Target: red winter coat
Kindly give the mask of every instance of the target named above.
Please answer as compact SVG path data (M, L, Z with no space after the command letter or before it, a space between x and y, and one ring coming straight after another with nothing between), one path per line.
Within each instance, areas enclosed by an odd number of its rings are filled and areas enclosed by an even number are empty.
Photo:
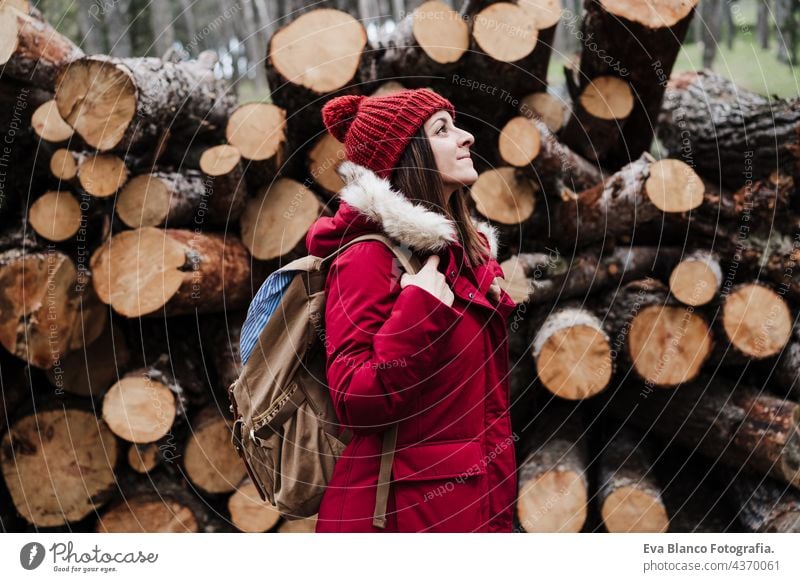
M364 241L345 250L332 262L326 284L325 339L328 355L327 378L339 421L355 434L337 462L318 514L316 532L510 532L516 491L515 439L509 416L509 359L506 320L516 305L505 291L498 303L485 295L495 276L504 276L496 259L496 230L486 222L473 220L491 248L492 260L474 269L467 268L463 247L458 243L452 221L394 192L389 181L360 165L345 161L338 170L347 184L340 194L341 205L335 216L318 219L307 234L306 245L310 254L324 257L355 236L378 231L415 250L422 261L435 251L440 257L439 268L456 297L450 307L416 284L400 288L401 270L390 250L378 241ZM372 526L383 432L391 423L399 422L385 530Z

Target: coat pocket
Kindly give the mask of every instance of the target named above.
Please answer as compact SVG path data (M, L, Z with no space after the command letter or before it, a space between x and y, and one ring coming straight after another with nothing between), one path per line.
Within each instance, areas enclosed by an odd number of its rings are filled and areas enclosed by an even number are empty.
M392 472L396 517L398 530L406 532L464 532L481 531L488 519L488 509L489 502L486 491L486 468L479 440L440 441L409 446L399 445L395 453Z

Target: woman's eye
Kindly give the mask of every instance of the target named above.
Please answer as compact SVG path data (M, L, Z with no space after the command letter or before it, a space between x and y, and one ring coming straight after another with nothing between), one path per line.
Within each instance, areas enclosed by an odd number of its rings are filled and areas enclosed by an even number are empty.
M444 126L437 131L437 135L443 132L444 131L446 131Z

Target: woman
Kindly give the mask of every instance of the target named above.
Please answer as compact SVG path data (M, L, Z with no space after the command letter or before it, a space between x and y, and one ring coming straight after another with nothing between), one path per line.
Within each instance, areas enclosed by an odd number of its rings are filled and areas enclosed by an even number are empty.
M347 159L337 168L345 183L336 215L315 221L305 240L309 253L325 257L348 241L367 232L381 232L415 253L423 266L417 274L404 273L390 250L380 241L363 241L341 252L331 264L326 283L325 342L328 355L327 378L339 421L353 431L353 437L338 460L319 512L316 532L511 532L516 487L515 440L510 421L506 319L515 308L512 298L496 284L503 273L497 261L497 234L490 224L470 217L465 199L467 187L478 178L469 155L474 136L454 125L455 110L449 101L427 88L378 97L344 96L328 101L322 116L331 134L344 143ZM395 422L398 426L384 530L373 525L383 432Z

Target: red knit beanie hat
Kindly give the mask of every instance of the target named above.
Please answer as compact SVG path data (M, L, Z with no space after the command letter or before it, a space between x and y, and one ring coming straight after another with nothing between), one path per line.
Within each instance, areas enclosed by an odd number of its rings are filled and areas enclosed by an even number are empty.
M347 159L355 163L369 168L384 178L388 177L413 136L431 115L440 110L447 109L455 120L455 109L450 101L430 89L423 88L405 90L383 96L344 95L330 100L322 107L322 118L329 132L344 145Z

